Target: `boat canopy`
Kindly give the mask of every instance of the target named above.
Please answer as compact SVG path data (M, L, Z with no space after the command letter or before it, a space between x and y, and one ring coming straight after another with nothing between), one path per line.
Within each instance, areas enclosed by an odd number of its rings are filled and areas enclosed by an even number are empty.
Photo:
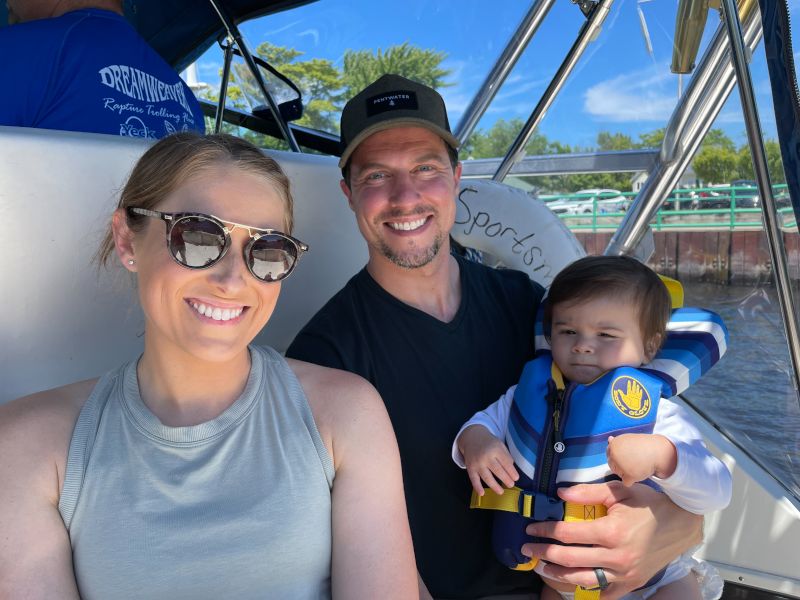
M193 0L124 0L125 15L143 37L171 65L179 71L184 69L206 51L225 31L222 21L210 2ZM317 0L218 0L217 4L234 23L239 23L255 18L313 2ZM7 25L8 10L3 1L0 5L0 27Z

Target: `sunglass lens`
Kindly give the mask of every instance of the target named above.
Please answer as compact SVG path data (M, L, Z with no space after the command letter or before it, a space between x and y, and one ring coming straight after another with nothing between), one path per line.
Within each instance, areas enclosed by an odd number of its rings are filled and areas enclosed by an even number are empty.
M219 225L207 219L200 217L184 217L177 221L172 227L170 239L170 250L177 260L183 265L194 268L202 268L215 262L223 253L226 241L224 232Z
M270 234L261 237L253 242L248 257L249 265L252 273L258 278L267 282L277 281L286 277L292 271L297 259L297 247L288 238L278 235Z

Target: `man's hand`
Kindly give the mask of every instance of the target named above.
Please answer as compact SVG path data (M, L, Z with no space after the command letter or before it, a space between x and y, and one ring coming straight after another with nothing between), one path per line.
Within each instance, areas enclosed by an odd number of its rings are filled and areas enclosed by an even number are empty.
M628 487L636 483L654 476L664 479L672 475L677 465L677 450L670 440L662 435L642 434L624 434L616 437L609 436L606 454L609 467L611 471L620 477L624 485Z
M523 545L522 552L527 556L540 558L548 563L544 568L545 576L572 584L593 587L598 583L593 568L602 567L611 585L603 594L603 600L615 600L644 584L661 569L684 552L702 541L702 517L680 509L666 495L640 483L626 488L620 481L601 484L584 484L558 490L562 499L581 504L602 504L607 507L608 515L594 521L582 522L551 521L534 523L527 527L528 535L555 539L566 544L586 544L592 547L534 543Z
M481 480L496 493L502 495L505 488L511 488L519 477L514 465L513 459L504 444L484 427L480 425L472 425L464 430L457 439L457 445L463 456L471 483L476 493L480 496L484 496L484 489Z

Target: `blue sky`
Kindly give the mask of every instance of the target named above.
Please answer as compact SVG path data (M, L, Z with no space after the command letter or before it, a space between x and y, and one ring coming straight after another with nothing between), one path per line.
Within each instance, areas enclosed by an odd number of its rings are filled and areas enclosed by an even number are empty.
M440 90L447 103L451 123L454 127L530 4L522 0L411 0L393 3L370 0L322 0L293 11L265 17L242 26L246 41L253 47L264 41L304 51L303 59L315 57L330 59L340 68L345 50L385 48L405 42L446 53L443 66L452 72L447 81L453 84ZM591 44L538 130L554 140L585 147L593 145L599 131L623 132L635 137L664 125L677 100L679 81L669 70L677 0L616 0L598 39ZM568 0L558 0L496 97L478 128L488 129L498 118L527 118L574 39L583 19L579 9ZM775 138L775 122L761 44L750 65L765 137ZM735 89L713 126L722 128L739 144L747 142L737 93ZM198 61L200 79L215 83L221 61L219 52L211 50ZM637 6L644 13L652 41L653 55L647 52L640 27ZM721 22L717 12L710 11L700 52ZM800 0L789 0L793 23L800 22ZM685 90L690 76L684 76L682 85Z

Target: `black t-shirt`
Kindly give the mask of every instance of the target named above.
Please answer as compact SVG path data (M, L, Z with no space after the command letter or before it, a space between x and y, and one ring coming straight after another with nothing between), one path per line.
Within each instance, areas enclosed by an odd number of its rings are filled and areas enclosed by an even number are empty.
M392 297L363 269L305 325L285 354L290 357L353 372L367 379L377 388L385 403L397 437L403 468L404 486L418 568L431 593L437 598L472 598L486 595L539 589L536 575L508 570L495 559L491 547L492 511L469 510L471 487L466 473L451 460L451 445L462 423L494 401L516 382L526 361L532 357L534 344L534 316L544 290L519 271L493 269L459 258L462 302L453 320L447 324Z

